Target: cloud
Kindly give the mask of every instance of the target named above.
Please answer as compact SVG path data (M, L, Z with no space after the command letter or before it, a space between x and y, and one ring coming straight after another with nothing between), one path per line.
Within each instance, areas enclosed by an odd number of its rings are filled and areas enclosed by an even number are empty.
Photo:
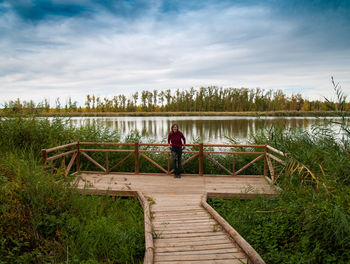
M287 92L303 92L307 97L318 98L331 92L330 76L334 75L345 87L350 84L349 70L350 66L349 24L346 19L330 20L343 12L339 6L327 11L328 17L322 17L324 9L314 11L309 15L284 15L289 10L302 7L275 5L273 0L264 5L259 1L223 1L219 3L212 1L197 2L179 1L101 1L73 1L19 1L18 6L6 1L0 4L0 10L6 10L0 20L0 34L5 37L0 39L0 72L1 94L0 101L17 98L40 100L47 96L53 102L55 97L66 98L70 95L82 103L87 93L107 96L147 89L174 89L214 85L236 87L255 87L283 89ZM24 16L33 9L33 5L39 6L40 15ZM19 10L26 5L27 11L23 13ZM306 9L315 10L312 5Z

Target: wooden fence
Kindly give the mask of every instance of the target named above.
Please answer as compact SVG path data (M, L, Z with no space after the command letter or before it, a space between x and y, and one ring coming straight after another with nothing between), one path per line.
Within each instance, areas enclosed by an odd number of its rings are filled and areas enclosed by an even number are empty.
M170 174L174 171L171 168L171 152L168 144L158 143L141 143L137 142L133 143L99 142L74 142L68 144L42 150L42 164L46 169L51 168L51 174L58 170L53 162L59 160L59 167L63 172L65 176L69 174L75 163L75 173L89 173L97 171L81 171L81 160L83 156L85 158L99 169L99 172L107 174L111 173L122 172L117 170L120 165L133 156L134 160L133 174L141 174L140 168L140 158L142 157L152 164L165 174ZM184 150L183 153L188 153L189 157L181 163L184 166L195 158L198 158L198 175L202 176L206 174L203 164L204 158L221 168L229 176L242 176L242 172L261 159L264 159L263 174L269 181L274 182L276 179L278 164L284 164L284 160L286 154L268 145L205 144L201 143L199 144L188 144L185 146L191 150ZM167 155L167 166L165 167L160 164L147 155L149 153L163 155ZM226 167L215 158L215 155L228 155L232 157L232 163L230 168ZM253 157L249 162L238 168L236 160L238 155L248 155ZM94 152L104 153L104 164L101 164L88 154ZM127 155L112 163L109 156L114 152L126 153ZM56 156L51 154L59 152Z

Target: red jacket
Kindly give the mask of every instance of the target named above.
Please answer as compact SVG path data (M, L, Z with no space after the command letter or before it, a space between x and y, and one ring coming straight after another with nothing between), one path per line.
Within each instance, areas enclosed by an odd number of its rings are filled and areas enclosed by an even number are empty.
M181 147L184 143L184 145L186 144L186 140L182 132L178 130L176 133L174 133L171 131L168 136L168 144L170 144L170 141L172 145L176 146ZM182 143L181 139L183 140L183 144Z

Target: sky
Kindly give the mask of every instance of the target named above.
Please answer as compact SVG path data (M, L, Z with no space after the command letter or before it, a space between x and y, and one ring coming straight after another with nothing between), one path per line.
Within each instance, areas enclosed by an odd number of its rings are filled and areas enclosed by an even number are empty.
M345 94L350 94L350 0L283 0L223 0L219 1L209 0L100 0L0 0L0 104L15 99L40 101L47 97L53 105L58 96L63 103L70 97L83 105L87 94L105 97L145 90L187 89L192 87L211 86L246 88L281 89L287 94L298 93L309 99L333 98L331 75L341 84Z

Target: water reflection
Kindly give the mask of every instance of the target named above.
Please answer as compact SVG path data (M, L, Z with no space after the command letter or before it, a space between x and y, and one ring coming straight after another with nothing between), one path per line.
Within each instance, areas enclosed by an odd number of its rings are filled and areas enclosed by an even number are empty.
M177 123L189 142L192 142L197 139L205 143L223 143L227 142L226 137L234 138L240 142L246 142L249 135L262 128L266 128L277 123L283 127L309 129L315 124L319 122L324 122L324 119L311 118L291 117L287 118L271 117L257 118L259 117L76 117L70 119L72 123L77 126L88 124L92 125L96 124L107 127L114 130L118 130L123 138L129 133L134 130L142 132L151 140L159 142L166 140L169 131L173 123Z

